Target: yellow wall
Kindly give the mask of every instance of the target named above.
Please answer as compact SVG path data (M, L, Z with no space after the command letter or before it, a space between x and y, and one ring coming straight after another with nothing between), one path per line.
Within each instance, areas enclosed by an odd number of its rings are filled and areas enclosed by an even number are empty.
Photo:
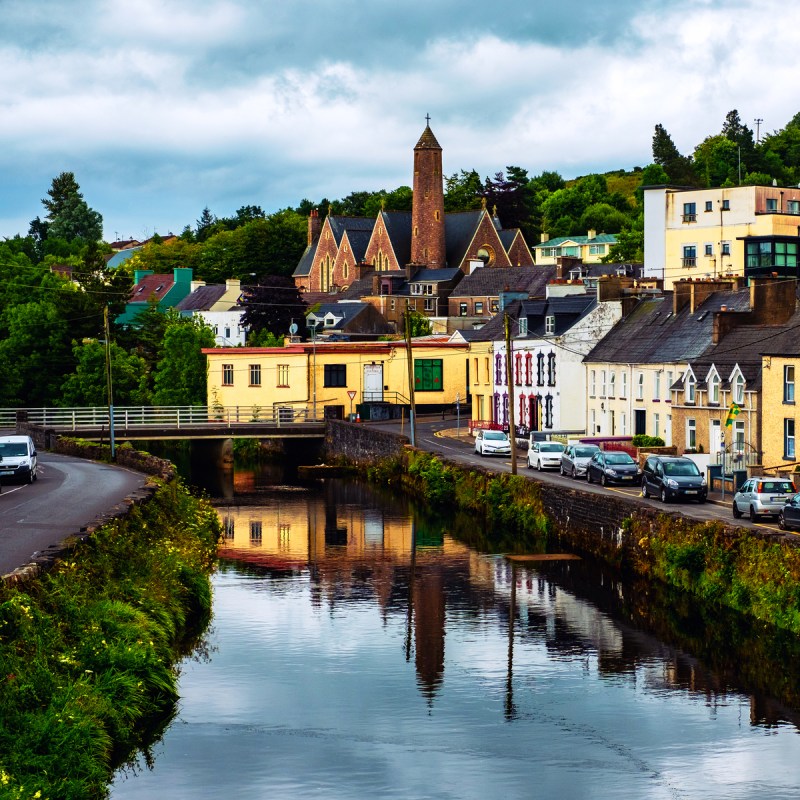
M800 357L763 356L762 361L762 419L761 444L763 452L763 467L784 466L788 469L793 469L793 463L800 460L796 444L794 458L785 452L784 433L787 420L794 420L795 436L800 435L800 414L797 403L800 398L796 381L800 375ZM787 365L794 367L795 383L795 402L784 402L784 369Z
M475 342L470 344L470 390L472 397L472 421L492 421L493 407L493 387L494 369L493 342Z
M404 342L329 343L293 345L283 348L222 348L205 350L208 366L208 405L251 409L256 407L271 411L274 406L290 404L298 405L313 404L316 395L317 406L334 405L344 406L347 414L351 405L348 389L356 392L352 407L363 401L365 365L382 365L384 400L402 403L409 395L406 349ZM469 346L465 344L451 344L444 340L438 342L423 341L414 343L412 348L415 365L420 359L442 360L443 388L437 391L416 391L417 405L454 403L458 394L464 403L466 396L466 375ZM325 365L345 365L345 386L325 386ZM261 384L256 386L250 383L251 365L260 366ZM233 385L223 385L224 364L233 367Z

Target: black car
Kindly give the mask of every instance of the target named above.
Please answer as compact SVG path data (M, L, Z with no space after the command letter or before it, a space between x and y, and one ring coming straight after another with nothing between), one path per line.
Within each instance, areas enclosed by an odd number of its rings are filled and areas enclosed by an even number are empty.
M638 486L642 472L639 468L637 463L627 452L613 452L598 451L592 457L587 466L587 482L591 483L596 479L604 486L610 483L627 484Z
M788 501L781 510L779 514L779 527L784 530L790 530L800 528L800 494L796 494L793 498Z
M694 462L690 459L682 457L652 456L647 459L643 468L642 479L642 497L657 496L665 503L675 499L694 499L701 503L705 503L707 496L707 487L706 480Z

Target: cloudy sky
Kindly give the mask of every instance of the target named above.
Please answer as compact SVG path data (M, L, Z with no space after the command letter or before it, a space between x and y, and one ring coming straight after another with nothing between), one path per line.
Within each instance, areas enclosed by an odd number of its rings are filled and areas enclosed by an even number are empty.
M342 197L354 190L392 189L411 182L411 152L430 112L432 128L443 147L445 173L474 168L485 176L513 163L536 173L553 168L566 177L649 163L654 124L663 123L682 152L690 152L707 134L719 132L726 113L736 107L747 125L762 117L762 132L782 128L800 108L797 87L796 31L800 28L800 6L774 0L615 0L610 4L589 0L474 2L466 0L145 0L0 0L0 237L26 233L29 220L43 212L40 202L55 174L73 170L89 204L104 215L106 239L176 231L196 221L205 205L222 217L247 204L259 204L268 212L309 199Z

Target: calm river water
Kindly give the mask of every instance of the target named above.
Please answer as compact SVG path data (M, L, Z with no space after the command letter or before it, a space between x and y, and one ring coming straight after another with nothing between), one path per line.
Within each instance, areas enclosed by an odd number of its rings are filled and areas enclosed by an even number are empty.
M331 481L324 486L243 494L219 509L226 530L215 588L214 621L197 655L182 665L179 714L143 764L121 771L111 790L114 800L162 797L225 800L264 798L481 798L797 798L800 794L800 683L795 646L698 610L646 587L621 583L613 573L585 561L517 562L475 550L451 534L477 535L476 520L450 519L445 526L402 498L383 495L361 484ZM257 490L261 477L236 476L244 489Z

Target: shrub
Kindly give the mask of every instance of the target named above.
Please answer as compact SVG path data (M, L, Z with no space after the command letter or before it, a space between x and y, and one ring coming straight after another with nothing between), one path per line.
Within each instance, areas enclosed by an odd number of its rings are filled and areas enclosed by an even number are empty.
M665 447L665 441L660 437L655 437L642 434L638 434L632 437L632 444L636 447L640 448L657 447Z

